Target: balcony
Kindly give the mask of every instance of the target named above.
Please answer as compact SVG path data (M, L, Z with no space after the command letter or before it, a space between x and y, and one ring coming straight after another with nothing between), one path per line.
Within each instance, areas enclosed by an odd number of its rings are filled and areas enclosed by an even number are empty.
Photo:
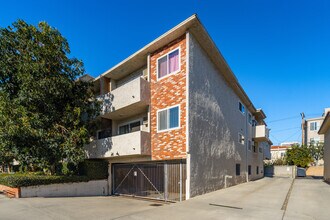
M253 128L253 136L255 141L259 142L268 141L269 139L269 129L265 126L267 125L258 125L254 127Z
M92 159L98 159L114 157L125 156L151 155L150 138L150 133L143 131L138 131L129 133L97 140L94 141L85 147L85 150L87 154L87 158Z
M141 77L139 77L115 89L109 93L102 95L97 97L98 100L102 102L101 109L101 115L106 118L111 119L119 119L131 116L135 114L145 112L150 101L150 87L149 82Z

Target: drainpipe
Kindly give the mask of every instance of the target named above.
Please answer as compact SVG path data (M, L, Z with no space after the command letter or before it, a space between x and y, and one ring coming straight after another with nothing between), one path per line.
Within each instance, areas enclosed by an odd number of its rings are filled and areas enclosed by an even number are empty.
M249 112L248 108L247 108L245 120L245 132L246 138L244 139L248 141L245 141L245 146L246 154L245 158L246 164L246 182L249 182L248 169L248 144L249 140L248 125L248 116ZM251 119L252 117L252 112L251 114Z

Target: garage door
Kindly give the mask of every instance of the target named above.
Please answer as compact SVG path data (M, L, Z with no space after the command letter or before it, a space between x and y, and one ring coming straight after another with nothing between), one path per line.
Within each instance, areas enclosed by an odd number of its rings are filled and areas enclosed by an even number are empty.
M114 164L112 168L113 170L113 194L120 195L127 195L150 198L168 201L181 201L185 199L186 165L185 161L171 161L169 162L164 162L141 163L129 164Z

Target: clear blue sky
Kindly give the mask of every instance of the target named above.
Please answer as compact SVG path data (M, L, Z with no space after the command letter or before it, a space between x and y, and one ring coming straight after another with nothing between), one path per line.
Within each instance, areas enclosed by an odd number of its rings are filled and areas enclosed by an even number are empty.
M330 1L324 0L309 1L305 0L267 0L215 1L207 0L171 1L67 1L60 0L52 1L23 1L7 0L0 3L0 26L4 28L20 17L29 23L36 24L40 21L46 21L52 26L57 28L69 41L71 48L72 55L84 61L87 72L96 77L108 69L191 15L197 13L199 17L256 107L263 108L268 117L267 122L272 131L272 139L275 144L285 141L297 141L301 138L299 113L304 111L307 117L314 117L322 114L323 108L330 106ZM286 118L290 119L277 121Z

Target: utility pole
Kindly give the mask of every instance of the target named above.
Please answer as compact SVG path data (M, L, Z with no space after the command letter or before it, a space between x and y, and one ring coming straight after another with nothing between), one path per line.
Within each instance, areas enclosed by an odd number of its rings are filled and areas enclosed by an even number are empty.
M305 115L303 111L302 113L300 113L302 120L301 124L302 134L302 138L301 145L304 145L305 143L305 134L306 136L305 131Z

